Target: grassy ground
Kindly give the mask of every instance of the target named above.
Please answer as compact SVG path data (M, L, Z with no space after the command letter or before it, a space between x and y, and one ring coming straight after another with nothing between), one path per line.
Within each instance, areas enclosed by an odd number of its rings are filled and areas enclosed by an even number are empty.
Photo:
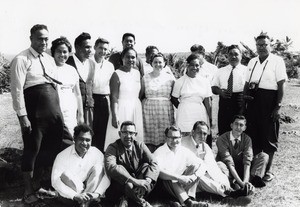
M300 165L299 161L300 155L300 130L299 126L300 104L300 80L292 80L287 85L286 94L281 112L282 116L290 123L282 123L280 130L279 151L275 154L275 158L273 170L276 176L272 182L268 183L266 187L262 189L256 189L253 195L249 196L252 202L248 203L243 201L237 200L226 202L227 201L214 196L207 195L199 199L209 202L211 206L219 207L230 206L245 206L256 207L260 206L267 207L275 206L284 207L296 207L300 206ZM10 94L0 95L0 149L5 147L22 148L22 142L20 136L20 131L17 119L12 109ZM0 207L22 207L23 205L21 201L22 193L22 188L18 187L19 188L11 188L0 191ZM50 200L46 200L51 206L59 207L60 205ZM167 206L164 204L160 203L156 203L155 206Z

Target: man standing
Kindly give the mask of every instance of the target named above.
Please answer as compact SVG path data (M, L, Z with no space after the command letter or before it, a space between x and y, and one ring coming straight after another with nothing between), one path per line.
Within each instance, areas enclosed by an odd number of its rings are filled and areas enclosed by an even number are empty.
M219 95L219 100L218 123L218 129L219 135L231 130L230 126L233 116L239 114L243 114L244 105L243 104L243 90L245 83L245 77L247 70L247 68L241 64L242 55L238 45L232 45L228 47L228 55L229 65L223 67L218 70L213 79L212 87L212 91L215 95Z
M144 143L137 142L135 139L137 133L136 128L134 123L130 121L126 121L121 124L119 133L120 139L109 145L105 154L105 166L108 176L111 177L111 184L106 193L106 197L112 202L116 203L116 200L120 202L118 206L123 207L128 206L129 200L134 203L130 206L134 205L146 207L152 206L143 198L151 192L157 179L159 172L156 160Z
M65 201L71 203L76 203L83 207L89 206L90 202L95 201L99 202L101 197L103 196L110 183L104 169L104 155L95 147L91 147L92 138L93 132L90 127L85 124L81 124L74 128L74 138L75 144L67 148L58 154L54 162L51 179L52 185L62 198L68 199Z
M62 114L60 110L58 94L56 90L55 84L60 82L55 80L57 69L53 58L46 53L49 35L47 26L38 24L33 26L30 31L30 35L31 47L17 55L13 60L11 64L11 92L13 103L13 107L17 114L20 124L22 133L22 137L24 145L21 168L23 173L25 191L23 200L25 204L35 204L40 202L36 196L33 186L33 173L37 168L44 167L51 167L56 156L62 145L62 139L64 131Z
M90 108L88 103L87 96L87 86L86 84L89 72L94 66L93 60L89 59L92 53L92 47L91 38L90 34L83 32L75 39L75 54L69 57L66 63L76 68L77 72L79 76L80 91L81 91L83 105L84 115L84 122L90 126L92 126L92 108Z
M195 200L197 186L199 178L203 176L207 170L206 166L201 159L196 156L193 152L186 148L181 145L181 138L182 140L181 132L179 128L175 126L170 126L165 131L166 139L166 143L157 149L154 153L154 155L157 159L160 170L159 178L163 181L163 185L166 191L180 202L180 204L176 202L177 206L180 205L184 205L188 207L196 206L199 207L205 207L209 205L207 203L199 202Z
M269 36L265 33L261 33L256 39L256 45L258 56L250 60L248 64L248 71L246 77L246 83L244 89L244 94L248 94L247 91L252 91L252 100L248 100L247 103L246 113L248 124L247 133L252 138L254 154L261 152L266 152L269 156L269 160L264 178L265 181L271 181L274 177L274 175L271 168L272 166L274 154L278 147L279 125L279 111L281 107L285 89L284 88L287 75L284 60L280 57L270 53L271 49Z
M131 33L124 33L122 39L123 50L126 48L130 47L133 48L136 43L135 40L135 35ZM122 66L123 64L121 57L121 52L117 52L117 53L112 54L109 59L109 60L114 66L115 70L120 68L121 64ZM136 63L136 69L139 70L141 77L144 76L144 69L142 60L138 57L137 56Z
M95 67L91 69L87 82L88 92L88 98L93 100L87 101L90 103L94 102L93 107L94 107L93 114L93 126L94 136L92 141L92 145L96 147L104 153L104 145L109 114L109 101L110 89L109 82L111 77L114 72L114 66L109 61L105 60L108 51L109 43L106 39L102 38L98 38L95 43L94 48L95 52L94 57L95 63Z

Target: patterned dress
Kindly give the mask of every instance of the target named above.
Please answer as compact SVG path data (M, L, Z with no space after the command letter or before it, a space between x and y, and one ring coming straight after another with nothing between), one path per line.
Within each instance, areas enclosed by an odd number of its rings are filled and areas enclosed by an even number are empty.
M164 142L164 133L165 129L174 123L174 111L173 106L170 100L170 97L174 82L175 81L174 76L165 72L161 72L161 74L157 77L153 78L150 74L146 74L143 78L144 83L145 87L145 94L146 98L143 102L143 114L144 136L144 142L148 144L158 145Z

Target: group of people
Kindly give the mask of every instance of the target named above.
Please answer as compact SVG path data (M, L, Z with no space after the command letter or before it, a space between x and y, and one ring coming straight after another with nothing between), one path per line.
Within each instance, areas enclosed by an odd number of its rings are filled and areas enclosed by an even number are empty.
M25 191L23 201L34 206L41 206L45 204L37 197L32 175L42 169L52 169L51 185L59 194L60 198L73 201L81 206L87 206L91 203L100 201L104 196L106 201L122 206L134 205L141 206L151 206L145 199L145 195L152 194L163 188L163 194L170 195L173 206L207 206L208 204L195 200L196 192L205 191L225 197L249 195L255 187L263 187L274 178L272 167L274 155L278 147L279 112L284 94L284 84L287 79L286 69L283 59L271 53L270 40L267 34L262 33L256 39L257 57L251 59L247 67L241 64L242 53L238 45L231 45L228 49L229 65L219 69L205 60L205 49L200 45L192 45L191 52L182 68L183 76L176 80L163 55L156 46L147 46L146 51L146 64L141 60L134 48L135 36L131 33L125 33L122 38L123 51L110 55L108 61L109 41L103 38L98 38L93 47L89 33L82 33L74 40L75 52L71 55L72 47L67 38L61 37L54 40L51 47L51 56L46 53L49 35L47 25L34 25L30 32L31 47L14 58L11 64L11 92L13 100L13 107L19 119L24 146L22 161L22 168ZM212 101L212 94L219 95L218 127L219 135L217 142L218 154L214 155L211 149ZM95 52L92 58L92 46Z

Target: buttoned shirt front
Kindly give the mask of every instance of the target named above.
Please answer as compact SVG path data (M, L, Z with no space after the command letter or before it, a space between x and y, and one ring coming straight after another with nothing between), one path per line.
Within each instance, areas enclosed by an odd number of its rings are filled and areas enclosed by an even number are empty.
M276 90L278 89L277 82L288 79L286 71L286 67L284 61L281 57L278 56L270 53L266 60L265 59L263 63L260 63L259 58L260 57L256 57L250 60L248 64L248 67L246 79L247 82L253 82L258 83L261 76L261 80L259 84L259 88L271 90ZM251 79L250 78L251 74L252 70L253 72Z
M90 61L92 60L88 59L84 60L86 61L81 62L75 54L73 55L74 59L78 72L80 76L83 80L85 82L87 81L88 75L91 67L91 63Z
M165 144L158 148L154 153L154 155L156 158L160 169L167 172L171 174L175 174L182 175L186 169L190 166L200 166L197 171L197 176L199 177L203 175L206 171L206 167L203 162L203 160L197 157L193 152L186 148L182 146L181 145L176 148L175 152L171 151L166 142Z
M30 87L37 85L47 83L51 83L44 76L43 68L39 59L39 53L35 51L31 46L29 49L23 51L19 54L12 60L11 67L11 92L13 103L13 107L16 112L18 116L22 116L27 115L27 112L25 106L24 94L24 90ZM54 60L51 56L46 53L42 53L40 57L45 69L46 73L53 78L57 78L57 68Z
M57 156L54 162L53 167L51 178L52 185L56 191L57 190L60 195L66 198L72 199L79 192L76 192L62 182L60 177L62 173L67 171L72 173L77 178L83 182L87 179L89 171L96 165L101 165L104 171L104 155L95 147L91 146L86 153L83 158L78 155L75 149L75 145L73 145L60 152ZM106 174L104 174L95 192L103 195L106 190L110 184L110 180L108 178Z
M230 74L233 68L233 89L232 92L241 92L243 91L246 79L246 77L247 67L241 64L238 64L234 69L230 64L226 66L219 69L215 75L212 82L212 86L216 86L220 88L221 89L227 89L228 87L228 81Z
M102 60L104 61L101 63L97 63L95 60L95 68L93 82L93 89L92 89L94 94L110 94L110 89L109 85L110 79L115 70L113 64L106 60Z
M240 143L241 139L241 136L240 136L236 138L234 137L232 131L230 131L230 140L232 143L232 145L234 145L237 139L238 143Z

